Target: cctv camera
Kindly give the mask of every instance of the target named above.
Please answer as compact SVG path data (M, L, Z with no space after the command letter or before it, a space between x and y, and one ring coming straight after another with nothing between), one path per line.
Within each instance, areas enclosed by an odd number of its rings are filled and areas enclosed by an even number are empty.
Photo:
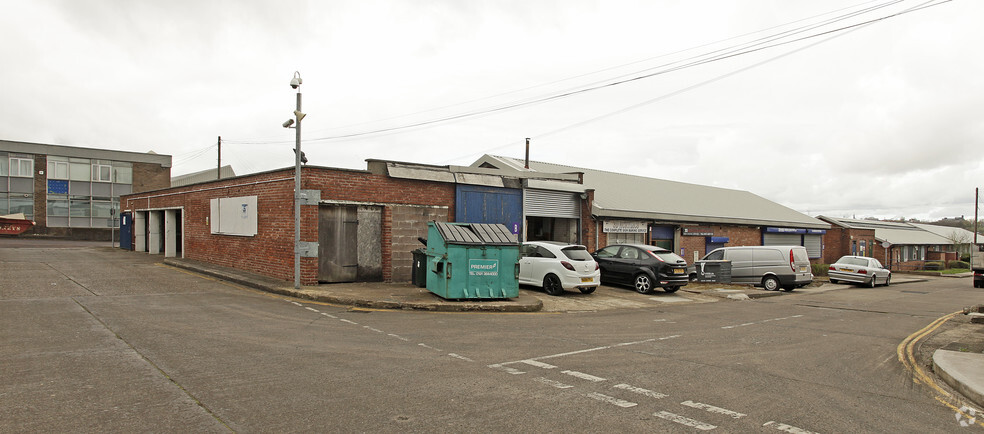
M302 83L302 79L299 77L295 77L291 79L290 85L293 89L297 89Z
M281 125L285 128L288 128L292 126L294 124L294 120L293 119L289 119L286 121Z

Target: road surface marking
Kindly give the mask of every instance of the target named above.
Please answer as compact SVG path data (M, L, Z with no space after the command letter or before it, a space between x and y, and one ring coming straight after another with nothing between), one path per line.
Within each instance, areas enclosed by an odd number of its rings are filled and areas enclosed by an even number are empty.
M555 366L533 360L524 360L520 362L526 364L533 366L545 369L554 369L557 367Z
M305 307L305 309L316 313L320 313L320 311L311 307Z
M475 361L471 359L464 356L459 355L454 353L449 353L448 356L462 360L470 362L474 362Z
M704 410L713 413L725 415L729 416L736 419L746 416L746 414L740 413L730 410L698 402L693 402L689 400L680 403L682 405L687 406L693 408Z
M605 381L607 379L576 371L566 370L561 372L562 373L582 379L594 382L600 382Z
M526 373L517 369L505 366L501 364L494 364L492 365L488 365L488 367L495 369L500 369L505 371L510 374L515 375L525 374Z
M692 419L672 413L664 411L662 411L653 414L654 416L690 427L705 431L717 428L717 426L709 424Z
M552 380L543 377L539 377L534 380L536 381L560 389L573 388L571 387L575 387L558 381Z
M612 387L628 391L646 396L657 399L661 399L669 396L668 395L658 392L642 388L636 387L626 384L618 384Z
M335 316L327 313L322 312L321 315L331 318L336 319L338 319L339 318Z
M619 399L606 395L599 393L593 392L585 395L594 399L614 405L624 408L628 408L633 407L637 405L637 403L632 402Z
M355 322L347 319L340 319L340 321L355 325L357 325L359 324Z
M290 301L290 303L300 307L302 307L304 306L300 303L294 301Z
M805 315L792 315L794 316L767 319L756 322L750 322L741 324L725 326L720 327L723 329L731 329L753 325L759 324L763 324L768 322L785 320L799 318L803 317Z
M441 350L423 343L418 343L419 346L433 350L438 351L443 351Z
M395 334L390 333L390 334L387 335L398 339L399 339L403 341L409 341L409 339Z
M817 434L817 433L807 430L786 424L773 421L769 421L762 426L771 426L780 431L781 431L793 434Z
M378 333L384 333L383 331L369 326L362 326L368 330Z

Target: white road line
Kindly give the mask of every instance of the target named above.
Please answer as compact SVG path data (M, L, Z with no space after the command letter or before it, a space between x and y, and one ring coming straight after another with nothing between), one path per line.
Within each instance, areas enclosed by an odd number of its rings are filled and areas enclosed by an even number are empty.
M471 359L464 356L459 355L454 353L449 353L448 356L462 360L470 362L474 362L475 361Z
M524 360L520 362L526 364L533 366L545 369L554 369L557 367L555 366L533 360Z
M355 322L347 319L339 319L340 321L345 322L351 324L357 325L359 324Z
M624 408L628 408L633 407L638 404L633 402L623 400L599 393L593 392L585 395L588 397L604 402Z
M794 316L767 319L756 322L752 322L734 325L724 326L720 327L723 329L731 329L748 326L752 325L761 324L773 321L779 321L803 317L805 315L792 315Z
M651 338L653 339L648 339L641 341L628 342L624 343L615 344L610 346L612 348L638 344L652 342L656 340L656 338Z
M704 410L713 413L725 415L737 419L748 415L741 413L707 404L686 400L688 401L681 402L681 405L687 406L693 408Z
M649 397L657 399L661 399L669 396L668 395L658 392L642 388L636 387L626 384L618 384L612 387L628 391Z
M316 313L321 313L318 310L311 307L305 307L305 309Z
M409 341L409 339L395 334L390 333L390 334L387 335L398 339L399 339L403 341ZM345 321L344 319L343 321Z
M369 326L362 326L365 328L371 331L378 333L384 333L383 331Z
M418 343L418 347L419 346L433 350L438 351L443 351L441 350L423 343Z
M292 301L290 301L290 303L300 307L302 307L304 306L300 303Z
M793 434L817 434L817 433L807 430L786 424L773 421L769 421L762 426L771 426L780 431L781 431Z
M661 340L671 339L680 337L682 335L674 335L658 338L654 338L638 341L628 342L586 349L550 355L535 357L527 359L502 363L502 364L525 363L528 361L535 361L561 357L580 354L602 350L631 345L641 344Z
M653 414L654 416L700 430L706 431L715 429L717 426L709 424L692 419L672 413L664 411L662 411Z
M501 364L494 364L492 365L488 365L489 368L498 369L502 370L510 374L515 375L525 374L526 373L517 369L505 366Z
M670 335L672 336L662 337L657 340L663 341L664 340L666 340L673 339L681 337L683 335Z
M325 316L330 318L337 319L337 317L333 315L326 313L322 312L321 315Z
M557 381L549 379L543 377L539 377L534 380L536 381L560 389L571 388L575 386L570 385Z
M526 360L541 360L545 359L561 357L571 355L579 354L601 350L608 349L612 346L602 346L604 347L599 347L582 350L575 351L551 355L532 358ZM516 362L521 362L520 360Z
M562 373L582 379L594 382L600 382L605 381L607 379L576 371L566 370L561 372Z

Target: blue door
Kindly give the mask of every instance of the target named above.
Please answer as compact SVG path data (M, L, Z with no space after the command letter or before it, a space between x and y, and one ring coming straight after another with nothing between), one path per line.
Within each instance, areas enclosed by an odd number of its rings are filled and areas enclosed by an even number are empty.
M133 250L132 236L133 230L133 220L131 212L122 212L120 215L120 249Z
M455 221L462 223L480 223L503 224L514 234L520 234L522 230L522 190L516 189L462 185L458 184L456 190Z

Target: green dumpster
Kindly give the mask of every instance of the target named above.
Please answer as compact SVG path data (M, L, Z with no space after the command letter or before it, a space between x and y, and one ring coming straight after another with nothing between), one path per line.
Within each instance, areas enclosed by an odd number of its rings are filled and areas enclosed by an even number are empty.
M518 276L519 244L515 236L504 225L495 224L428 222L426 288L444 299L501 299L518 297Z

